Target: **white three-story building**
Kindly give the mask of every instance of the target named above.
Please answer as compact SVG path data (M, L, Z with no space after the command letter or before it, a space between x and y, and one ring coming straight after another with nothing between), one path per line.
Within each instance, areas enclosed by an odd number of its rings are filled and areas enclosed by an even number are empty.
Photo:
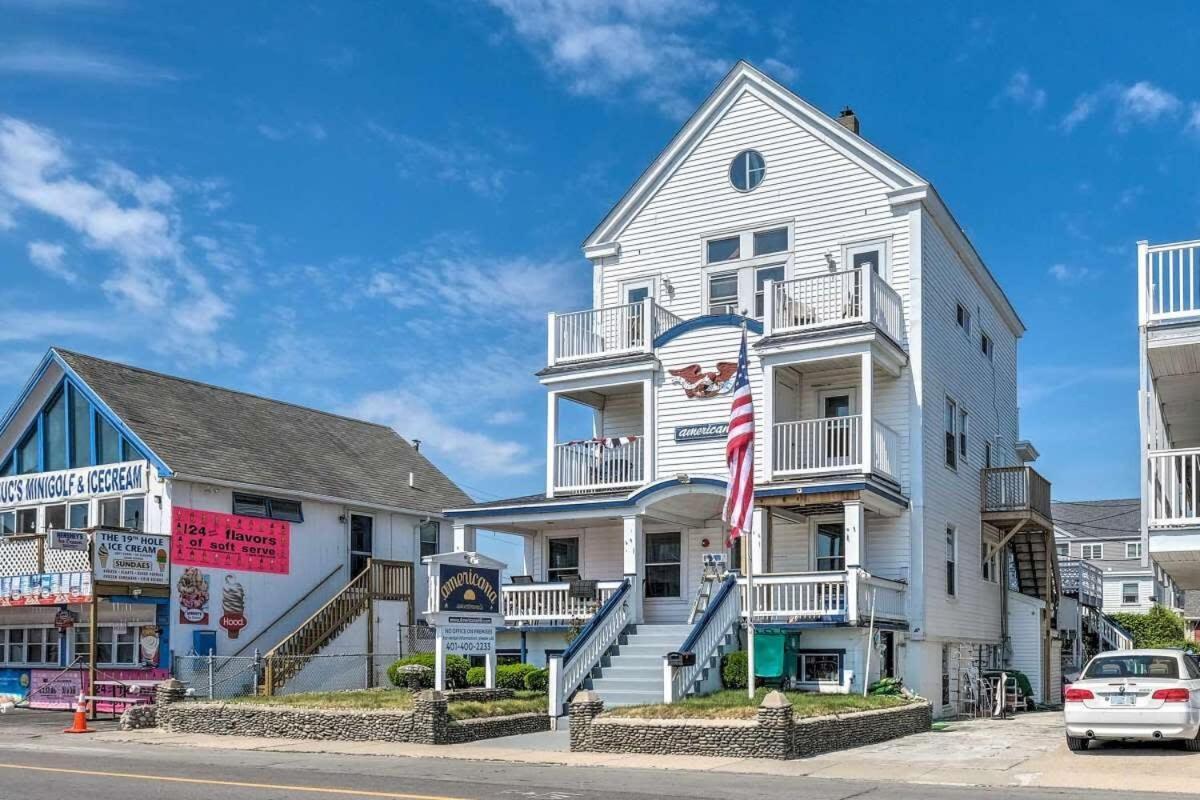
M509 627L500 645L533 662L548 657L563 697L588 682L609 702L636 702L683 695L714 680L712 667L752 609L761 644L760 673L817 691L855 691L882 675L895 676L948 711L959 703L963 675L1026 654L1039 693L1050 679L1048 601L1055 597L1049 485L1023 460L1035 454L1017 435L1017 345L1024 328L1008 299L930 183L860 136L854 114L830 118L748 64L738 63L583 244L593 268L594 308L549 317L548 363L538 376L547 390L546 487L539 495L449 510L457 549L473 549L477 527L524 536L524 564L504 594ZM743 330L748 335L756 422L756 508L749 550L754 588L715 594L708 613L691 623L707 555L720 555L740 569L739 553L728 551L721 515L726 486L725 441L731 379ZM1034 633L1007 647L1006 584L1011 570L1012 603L1028 609ZM695 652L695 667L663 667L666 652ZM565 430L582 407L593 423L582 435Z

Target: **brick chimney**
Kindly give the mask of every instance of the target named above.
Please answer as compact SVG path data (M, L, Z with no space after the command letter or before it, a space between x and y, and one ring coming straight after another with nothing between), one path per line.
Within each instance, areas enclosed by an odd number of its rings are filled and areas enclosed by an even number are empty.
M848 105L843 108L836 121L851 132L858 135L860 131L860 123L858 118Z

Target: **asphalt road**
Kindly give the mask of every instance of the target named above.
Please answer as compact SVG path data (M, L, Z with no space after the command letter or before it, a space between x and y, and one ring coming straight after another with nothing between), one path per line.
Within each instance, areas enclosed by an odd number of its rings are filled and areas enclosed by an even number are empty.
M379 798L385 800L590 800L594 798L786 798L790 800L847 800L851 798L875 798L891 800L1039 800L1043 798L1162 799L1164 795L1032 789L992 789L730 774L529 765L428 758L351 757L314 754L201 750L164 746L138 746L90 741L86 736L71 737L60 733L67 714L0 716L0 800L27 800L32 797L89 800L265 800L269 798Z

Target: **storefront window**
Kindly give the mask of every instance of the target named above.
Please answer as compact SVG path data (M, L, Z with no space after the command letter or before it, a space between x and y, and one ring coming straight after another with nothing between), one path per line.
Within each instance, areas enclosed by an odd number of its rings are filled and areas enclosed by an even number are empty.
M116 429L100 415L95 415L97 463L100 464L116 463L120 461L120 438Z
M0 535L10 535L16 532L16 514L12 511L0 512Z
M80 467L89 465L91 460L90 449L90 407L88 401L76 390L72 388L69 395L70 412L72 424L71 429L71 442L70 446L72 467Z
M69 508L69 527L76 530L88 527L89 521L89 507L87 503L72 504Z
M67 508L65 505L54 505L45 507L45 530L58 529L60 530L66 528Z
M98 628L97 649L97 663L103 665L120 665L131 666L136 664L138 626L130 625L120 628L113 626L102 626ZM87 660L89 651L88 630L86 625L75 626L75 656Z
M139 531L143 530L144 523L145 497L131 497L124 499L123 503L124 507L123 514L123 527L130 529Z
M59 634L54 628L44 627L33 627L17 628L0 628L0 662L15 665L56 665L59 661Z
M16 512L17 533L22 534L33 534L37 533L37 508L30 508L28 509L21 509Z
M112 528L121 526L121 507L119 498L104 499L99 501L99 526L106 527Z

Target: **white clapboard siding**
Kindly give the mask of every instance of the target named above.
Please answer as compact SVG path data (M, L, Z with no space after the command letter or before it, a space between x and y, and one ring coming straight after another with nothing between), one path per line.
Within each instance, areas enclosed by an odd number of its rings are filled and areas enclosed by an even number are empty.
M642 392L639 385L635 392L613 395L606 397L602 411L602 435L606 437L641 435L643 425Z

